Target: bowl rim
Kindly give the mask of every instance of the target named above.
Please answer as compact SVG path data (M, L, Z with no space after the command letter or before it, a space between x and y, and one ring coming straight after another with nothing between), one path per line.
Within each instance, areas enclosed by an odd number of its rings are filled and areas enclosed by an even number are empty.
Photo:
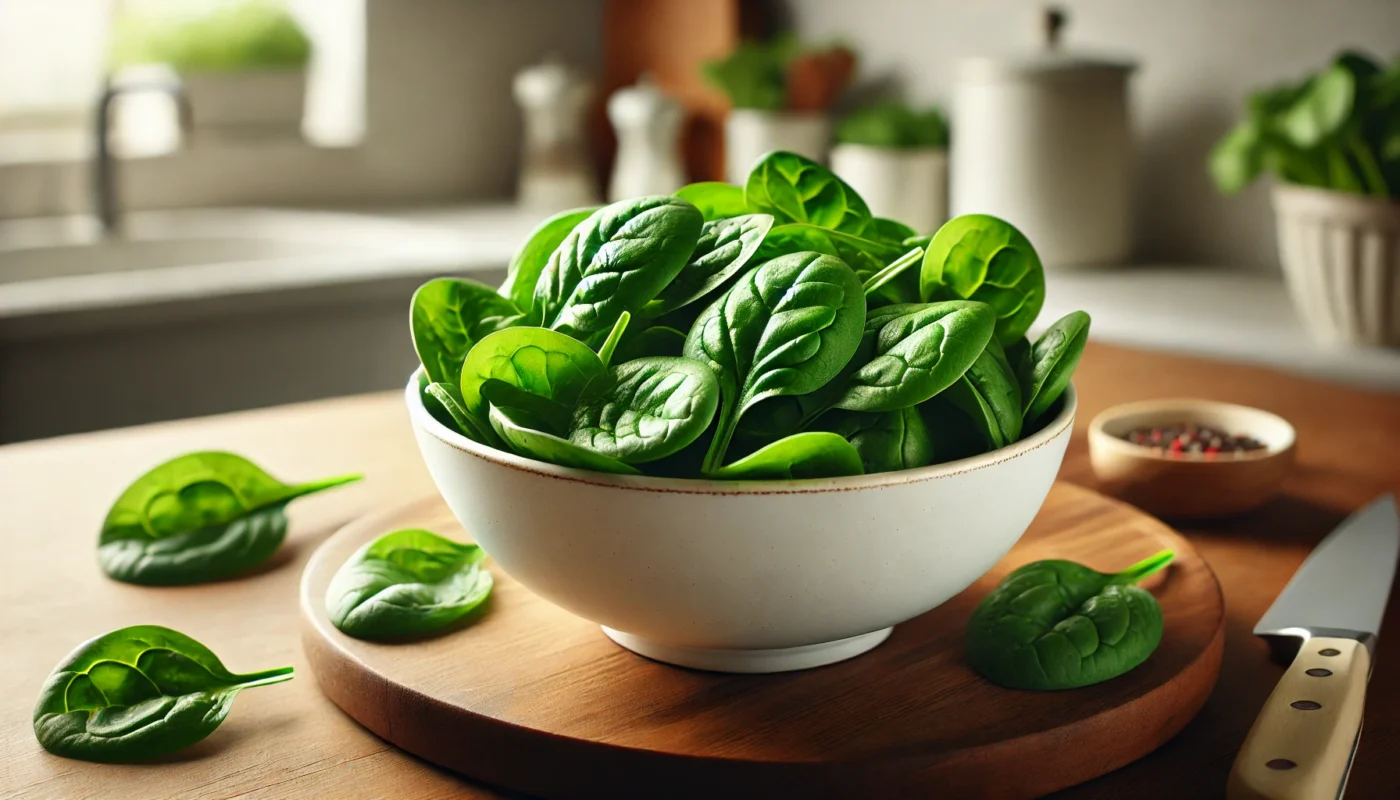
M836 492L896 486L940 479L991 467L1022 456L1068 434L1072 427L1077 407L1077 395L1071 383L1061 397L1059 413L1039 431L1008 446L975 456L920 468L867 475L790 480L734 481L611 474L561 466L526 458L475 442L448 428L431 416L423 404L418 388L421 366L410 375L405 391L405 401L415 428L468 455L498 465L558 480L633 491L691 494L736 495L797 494Z
M1090 421L1087 434L1091 446L1106 447L1116 452L1138 458L1183 466L1206 466L1218 468L1222 465L1255 463L1287 455L1295 448L1297 436L1295 427L1284 417L1268 410L1236 403L1199 398L1177 397L1128 402L1111 406L1100 412ZM1280 440L1273 442L1264 441L1265 447L1262 451L1247 452L1241 456L1225 459L1185 458L1166 455L1151 448L1129 442L1104 430L1107 424L1130 415L1151 412L1168 412L1180 408L1182 419L1189 420L1194 413L1207 408L1217 410L1238 412L1271 419L1286 433ZM1244 431L1252 435L1254 431Z

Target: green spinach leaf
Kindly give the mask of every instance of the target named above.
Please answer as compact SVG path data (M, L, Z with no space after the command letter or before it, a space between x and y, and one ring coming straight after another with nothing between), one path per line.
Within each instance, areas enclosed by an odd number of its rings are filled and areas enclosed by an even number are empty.
M240 690L291 680L293 668L285 667L247 674L231 673L212 651L184 634L159 626L143 625L119 629L80 645L58 665L43 686L33 716L34 733L42 747L58 756L96 762L138 762L171 753L200 741L213 732L227 716L235 696Z
M750 212L744 200L744 188L724 182L713 181L689 184L676 191L674 195L689 202L698 208L707 222L744 215Z
M1003 447L1018 440L1022 429L1022 407L1021 392L1017 377L1000 346L992 338L973 364L959 380L947 389L948 399L966 414L986 440L988 449Z
M589 382L607 371L600 357L585 344L565 334L543 328L514 327L486 336L470 351L463 366L460 385L463 407L468 414L479 420L487 420L489 399L482 395L482 386L489 380L494 379L522 391L554 402L566 409L571 409Z
M433 633L456 623L484 604L494 586L491 574L481 565L487 555L476 544L460 544L423 529L405 529L385 534L358 549L335 574L328 587L325 602L329 618L336 627L348 635L361 639L380 640Z
M784 151L776 151L766 155L750 170L744 190L746 206L751 210L772 215L779 226L789 223L809 223L817 227L857 237L870 238L873 227L872 216L866 203L852 188L824 166L797 154Z
M1089 315L1081 311L1074 311L1052 324L1037 341L1025 361L1025 369L1019 376L1024 407L1023 418L1026 423L1034 422L1051 408L1069 384L1087 343L1090 321Z
M466 412L460 389L455 383L429 383L422 387L424 406L432 416L446 427L479 443L495 446L499 446L499 440L489 426L481 423ZM422 374L425 381L427 374Z
M863 474L861 457L853 445L839 434L821 431L809 431L790 436L773 443L733 463L708 474L710 478L726 480L774 480L828 478Z
M528 315L534 310L534 292L540 276L552 254L575 228L601 207L590 207L564 211L550 217L539 224L512 258L508 266L507 276L498 293L512 301L521 312Z
M609 389L600 393L589 392L575 409L567 438L573 443L629 464L654 461L678 452L697 439L709 426L719 405L719 384L714 374L705 364L691 359L658 357L630 361L610 369Z
M551 256L535 288L535 307L531 320L538 319L541 325L584 340L611 329L624 310L635 314L656 297L684 268L700 237L703 219L699 210L684 200L665 195L618 202L603 208L575 227Z
M926 250L920 278L922 298L926 301L935 300L970 299L988 303L996 313L996 337L1003 346L1009 345L1024 335L1040 312L1045 298L1044 271L1035 250L1022 234L1007 222L992 216L975 214L957 217L940 228Z
M575 444L568 440L521 424L510 417L504 409L493 405L489 410L489 420L500 437L516 452L522 456L566 467L616 474L642 474L636 468L614 458Z
M360 479L356 474L296 485L283 484L241 456L223 452L195 452L176 458L148 471L123 492L106 515L99 538L98 559L103 570L115 580L148 585L179 585L207 582L232 577L253 568L271 556L284 539L287 523L283 509L291 499Z
M411 305L411 329L415 348L431 382L454 382L459 375L462 363L474 343L486 335L515 324L520 318L520 313L511 301L502 297L485 285L464 279L438 278L423 284L414 294Z
M666 356L677 357L682 355L686 336L684 332L675 328L663 325L654 324L649 326L630 326L616 350L613 359L618 363L624 363L640 358L655 356Z
M1163 632L1162 612L1152 595L1134 584L1165 567L1173 557L1172 551L1163 551L1117 574L1103 574L1071 561L1037 561L1015 570L979 604L965 631L965 648L970 665L990 681L1007 688L1045 690L1068 689L1094 684L1122 675L1145 661L1158 646Z
M641 311L647 317L658 317L699 300L717 289L748 264L760 247L773 224L773 218L765 214L753 214L706 222L703 227L700 238L686 265L671 283Z
M873 231L875 238L888 242L902 244L908 239L920 236L914 229L903 223L892 219L877 216L872 218Z
M817 421L816 428L836 433L849 441L859 455L866 474L918 468L933 463L933 447L928 430L917 408L910 407L902 410L878 413L855 412L836 410L828 412Z
M976 360L992 336L994 321L992 310L982 302L948 301L923 305L895 305L874 310L866 321L861 352L870 354L845 380L833 407L856 411L892 411L914 406L941 392L958 380Z
M709 366L719 379L721 402L718 427L705 460L705 471L719 469L739 417L753 405L771 396L804 394L820 388L838 374L859 346L866 303L857 275L839 259L815 253L800 253L773 259L750 270L698 318L687 338L684 354Z

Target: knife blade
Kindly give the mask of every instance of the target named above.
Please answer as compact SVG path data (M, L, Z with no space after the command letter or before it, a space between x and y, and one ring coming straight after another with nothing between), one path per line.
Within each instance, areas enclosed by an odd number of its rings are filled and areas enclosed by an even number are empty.
M1266 637L1296 637L1300 642L1298 653L1261 710L1236 759L1227 787L1230 800L1333 800L1342 796L1360 734L1366 687L1373 661L1374 650L1400 552L1400 518L1393 495L1384 495L1344 521L1312 551L1253 630Z

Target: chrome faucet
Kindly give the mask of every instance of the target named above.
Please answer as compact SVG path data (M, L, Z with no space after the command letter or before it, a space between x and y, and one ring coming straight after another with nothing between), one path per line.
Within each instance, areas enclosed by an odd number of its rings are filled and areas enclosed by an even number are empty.
M113 236L119 232L121 220L115 164L109 141L111 108L116 98L122 94L139 91L161 91L170 95L176 103L182 135L188 135L192 127L192 114L188 96L179 80L160 81L147 79L118 81L108 77L99 100L95 121L96 155L93 163L92 186L92 207L104 236Z

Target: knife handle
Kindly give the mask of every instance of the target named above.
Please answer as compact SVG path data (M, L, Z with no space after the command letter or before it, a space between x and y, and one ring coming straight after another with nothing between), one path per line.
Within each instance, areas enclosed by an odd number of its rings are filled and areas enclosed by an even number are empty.
M1371 658L1367 645L1350 638L1316 637L1305 640L1299 653L1269 697L1251 729L1233 765L1226 795L1232 800L1334 800L1342 795L1361 725Z

